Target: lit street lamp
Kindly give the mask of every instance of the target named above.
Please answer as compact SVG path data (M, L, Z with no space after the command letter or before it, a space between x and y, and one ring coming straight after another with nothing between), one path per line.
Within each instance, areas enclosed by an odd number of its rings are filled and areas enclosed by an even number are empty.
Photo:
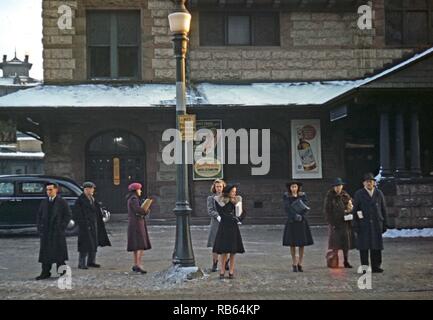
M176 144L176 148L181 148L182 156L182 163L176 163L176 205L173 211L176 216L176 231L175 248L173 254L173 264L183 267L190 267L195 266L195 262L192 245L190 229L190 215L192 210L190 207L188 199L188 169L186 159L186 149L184 140ZM180 116L186 115L185 60L189 38L187 36L190 29L191 16L185 6L185 0L175 0L176 6L174 12L168 15L170 29L173 34L174 52L176 59L176 128L180 131Z

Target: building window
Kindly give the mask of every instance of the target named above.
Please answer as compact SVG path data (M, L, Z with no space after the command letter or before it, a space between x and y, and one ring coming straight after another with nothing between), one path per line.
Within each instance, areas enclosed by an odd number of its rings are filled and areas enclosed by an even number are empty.
M128 10L122 11L92 11L87 12L88 67L88 75L90 79L138 79L140 75L140 12Z
M433 43L433 0L386 0L385 8L386 45L406 46L410 46L427 45Z
M200 46L230 46L234 45L239 46L277 46L280 44L279 33L279 17L278 13L251 13L201 12L199 17L200 21Z

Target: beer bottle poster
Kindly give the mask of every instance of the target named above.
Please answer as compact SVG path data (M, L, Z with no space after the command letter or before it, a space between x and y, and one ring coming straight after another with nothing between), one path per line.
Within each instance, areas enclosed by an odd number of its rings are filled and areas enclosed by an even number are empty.
M320 119L303 119L301 120L291 120L292 162L292 175L294 179L318 179L322 178L321 144L321 140Z
M200 139L199 141L195 140L193 149L194 155L193 176L193 180L206 180L223 179L223 167L222 160L223 154L218 154L218 144L222 143L220 134L217 130L222 128L222 120L196 120L196 133L201 129L209 129L208 134ZM208 149L212 147L212 150Z

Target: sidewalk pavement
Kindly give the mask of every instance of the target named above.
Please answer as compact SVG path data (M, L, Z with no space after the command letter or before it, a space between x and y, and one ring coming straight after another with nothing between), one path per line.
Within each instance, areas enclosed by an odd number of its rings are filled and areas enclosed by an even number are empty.
M34 237L4 237L0 239L0 299L225 299L408 299L433 299L433 238L407 238L385 239L383 257L384 274L372 274L372 289L359 289L358 280L362 276L356 272L359 265L359 255L357 251L350 251L350 261L355 269L327 269L325 259L327 244L327 229L323 227L312 227L315 244L305 248L304 273L292 273L289 248L282 246L283 225L242 225L241 229L246 253L236 256L236 266L235 279L219 279L218 272L211 274L211 249L206 247L208 230L208 226L192 226L191 231L196 264L204 273L203 277L191 280L167 280L166 271L170 268L175 236L175 226L149 226L152 249L144 253L143 264L148 273L144 275L131 272L132 254L126 252L127 224L121 220L107 224L113 246L102 248L98 251L97 262L103 265L101 269L78 270L77 237L68 237L69 263L72 272L71 289L59 290L57 277L41 281L33 280L40 272L40 265L37 261L39 249L39 239Z

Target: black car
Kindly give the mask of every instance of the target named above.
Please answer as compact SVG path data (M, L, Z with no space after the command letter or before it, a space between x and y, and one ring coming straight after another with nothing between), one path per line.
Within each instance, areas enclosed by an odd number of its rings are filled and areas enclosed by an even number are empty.
M59 193L68 203L72 210L76 200L83 192L80 186L74 181L68 178L40 175L0 175L0 229L10 229L36 227L36 216L41 202L46 196L45 186L47 182L56 182L59 186ZM76 234L77 230L75 224L71 219L68 234ZM104 222L109 220L110 213L104 208Z

